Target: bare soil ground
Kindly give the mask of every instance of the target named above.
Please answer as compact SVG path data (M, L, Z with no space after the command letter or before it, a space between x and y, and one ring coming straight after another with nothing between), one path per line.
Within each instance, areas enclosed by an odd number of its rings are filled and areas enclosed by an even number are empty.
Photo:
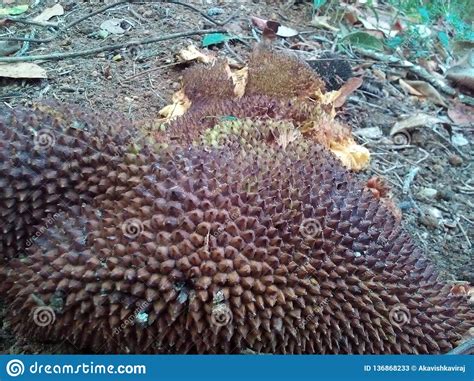
M359 142L367 146L372 154L371 167L361 175L369 178L375 175L384 178L398 206L402 209L404 224L427 255L432 259L444 278L452 282L466 281L473 283L474 204L473 159L472 153L473 127L466 127L462 132L470 143L464 146L454 146L450 140L450 130L441 127L435 132L427 127L415 131L408 146L398 146L389 138L389 132L394 123L402 117L421 111L435 115L439 114L440 106L405 95L402 89L393 90L393 84L374 75L378 71L387 72L387 66L354 54L340 54L349 60L356 74L364 74L364 85L352 94L340 112L340 117L350 125ZM170 102L172 95L179 87L183 64L175 64L175 54L191 43L200 46L201 37L190 37L141 46L137 52L120 49L92 56L40 63L47 71L48 79L36 80L0 79L0 101L12 107L37 101L53 99L100 110L114 109L123 113L133 120L154 120L160 109ZM85 20L48 43L40 44L30 43L27 54L31 55L78 51L107 44L183 31L215 27L198 13L177 5L169 4L147 3L143 4L123 4ZM303 33L298 37L276 40L277 47L284 50L295 44L307 44L308 51L300 54L308 59L316 58L320 52L332 49L331 35L324 31L310 26L312 9L309 3L297 4L285 10L281 4L246 1L242 2L223 2L217 6L224 12L214 17L221 21L232 15L236 16L228 26L246 35L248 46L237 41L230 44L233 53L222 46L213 49L222 56L236 54L245 59L255 41L250 26L250 16L256 16L276 20ZM78 353L77 349L67 343L52 345L35 343L13 335L3 317L5 312L0 304L0 353ZM102 2L92 1L62 0L65 13L60 19L69 21L77 19L102 6ZM15 23L5 27L0 27L0 36L23 36L35 28L37 38L51 35L43 28ZM97 35L101 22L111 18L127 20L121 24L127 31L121 35L109 35L105 40ZM364 135L369 127L379 127L383 135L376 138ZM54 0L46 0L33 10L33 15L54 4ZM417 167L418 172L407 188L408 192L402 191L408 175ZM210 6L199 6L206 13Z

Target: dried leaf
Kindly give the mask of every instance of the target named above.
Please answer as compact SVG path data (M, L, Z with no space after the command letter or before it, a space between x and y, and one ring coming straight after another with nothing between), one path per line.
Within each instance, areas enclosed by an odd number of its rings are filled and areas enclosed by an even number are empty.
M455 123L461 125L474 123L474 107L469 106L461 103L457 103L454 107L448 109L447 113L451 120Z
M338 30L340 29L329 24L329 17L325 16L314 16L311 22L311 25L318 28L327 29L336 32L340 31Z
M341 41L349 41L353 45L364 48L380 51L384 51L384 46L382 41L366 32L359 31L352 33L345 36Z
M101 29L113 34L119 35L124 33L125 31L121 26L121 24L123 20L121 19L114 18L106 20L105 21L101 23L100 28Z
M474 50L473 50L467 54L454 66L448 69L446 73L446 78L453 81L458 85L463 86L469 89L474 90Z
M239 98L241 98L245 93L248 77L248 67L245 67L241 69L230 73L232 77L234 84L234 94Z
M447 107L446 103L441 95L432 85L427 82L423 81L408 81L407 79L406 83L420 93L425 97L430 100L435 104Z
M190 108L191 102L186 96L183 90L178 90L173 96L173 103L162 108L159 112L160 116L164 117L164 122L169 121L177 117L184 115L186 111Z
M267 20L266 20L256 17L252 16L254 17L251 17L252 24L258 29L263 31L267 26Z
M334 103L334 107L338 108L342 106L346 101L348 96L361 86L364 80L360 77L353 77L348 80L339 90L340 94L337 99L335 99Z
M277 36L287 38L296 36L300 33L294 29L282 25L278 27L277 32L276 31Z
M330 143L330 151L334 154L342 161L343 165L349 169L356 171L360 171L368 166L370 161L370 153L368 149L358 144L349 137L346 141L342 142L336 142L334 141Z
M295 30L291 28L282 25L278 22L271 20L267 20L256 17L251 17L252 24L260 30L267 34L275 34L280 37L284 37L284 38L297 36L299 33Z
M39 15L34 18L34 21L41 22L45 22L56 16L60 16L64 14L64 10L61 4L55 4L54 6L47 8Z
M210 63L215 61L216 57L215 57L211 55L207 55L200 51L195 45L192 44L179 51L178 56L180 60L184 62L195 61L203 63Z
M0 77L15 78L29 78L34 79L47 78L46 70L38 65L33 63L25 62L21 63L0 64Z
M399 79L399 83L402 89L406 91L408 93L412 95L418 96L420 97L424 95L418 91L402 79Z
M392 128L390 132L390 136L394 136L394 135L416 127L430 127L435 124L442 123L449 123L448 119L444 119L426 114L420 113L411 116L401 121L396 122Z

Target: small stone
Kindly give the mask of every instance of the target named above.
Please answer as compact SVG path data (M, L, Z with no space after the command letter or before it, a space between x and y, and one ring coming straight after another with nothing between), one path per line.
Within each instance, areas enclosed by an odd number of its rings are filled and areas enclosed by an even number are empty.
M438 193L437 189L425 187L427 188L423 188L418 192L418 196L419 196L422 198L428 199L432 199L436 197Z
M145 18L151 18L153 15L153 11L151 10L145 10L147 11L143 12L142 16Z
M457 133L459 134L453 134L451 138L451 141L453 145L458 146L464 146L469 144L469 142L464 136L464 135Z
M429 228L437 228L439 224L439 221L435 218L432 216L428 214L422 214L419 218L420 223L424 225Z
M448 160L451 165L454 166L461 166L463 163L463 159L458 155L454 154L450 156Z
M214 16L219 15L224 13L224 10L222 8L216 7L211 7L213 8L209 8L207 12L208 16Z
M379 139L383 137L383 133L381 129L378 127L369 127L365 128L362 128L355 131L354 132L355 135L365 138L370 139Z
M420 221L421 223L429 228L436 228L439 226L442 219L442 212L438 209L434 207L430 207L425 209L420 217Z

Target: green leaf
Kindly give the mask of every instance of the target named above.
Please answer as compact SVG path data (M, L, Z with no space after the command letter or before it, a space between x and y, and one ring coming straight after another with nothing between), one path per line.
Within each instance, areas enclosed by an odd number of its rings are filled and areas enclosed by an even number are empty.
M28 5L19 5L17 6L4 8L0 8L0 16L12 16L21 14L27 11L29 7Z
M423 7L417 8L422 20L425 24L428 24L430 21L430 14L427 8Z
M438 38L441 43L444 46L442 47L448 48L449 46L449 38L448 34L444 31L439 31L438 34Z
M313 0L313 9L316 10L320 9L323 5L325 5L327 1L325 0Z
M363 48L371 49L380 51L384 51L384 45L382 41L375 37L365 32L354 32L344 37L342 40L343 41L347 40L353 45Z
M221 33L211 33L213 34L208 34L204 36L202 43L202 46L205 47L222 43L228 41L233 38L233 37L227 34Z

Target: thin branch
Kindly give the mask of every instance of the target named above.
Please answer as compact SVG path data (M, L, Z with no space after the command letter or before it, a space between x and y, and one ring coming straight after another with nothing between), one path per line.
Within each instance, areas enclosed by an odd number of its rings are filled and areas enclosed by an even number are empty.
M0 41L17 41L35 43L47 43L52 41L62 33L85 20L98 14L102 13L111 8L128 3L138 3L134 0L119 0L117 2L103 6L97 10L75 20L61 28L52 36L48 38L39 39L20 37L0 37ZM200 14L204 18L217 26L224 26L236 16L235 14L231 15L227 20L220 22L215 20L204 12L189 4L179 1L165 0L158 2L173 4L182 6L192 10ZM24 19L8 18L11 20L28 24L46 26L44 23L38 23L30 20ZM51 26L57 27L57 24L52 24ZM148 2L151 0L143 0L143 2Z
M128 47L149 44L162 41L197 35L201 35L211 33L222 33L222 30L195 30L191 31L171 34L159 37L153 37L145 39L120 43L121 44L108 45L101 47L81 51L62 53L55 53L44 55L17 57L0 57L0 62L8 63L17 62L44 61L55 61L69 58L73 58L97 54L106 51L114 50Z
M57 28L59 24L55 23L47 22L43 22L32 20L31 20L24 18L10 17L6 17L8 18L2 19L7 21L8 22L20 23L30 25L38 26L47 28L51 27L53 28Z
M119 5L131 2L130 0L120 0L120 1L110 4L104 6L95 11L84 16L66 25L61 31L64 31L80 23L85 20L98 14L102 13L111 8Z
M47 43L52 41L56 38L62 33L85 20L96 15L104 12L109 9L122 4L128 3L134 0L120 0L120 1L110 4L104 6L95 11L81 17L73 21L61 28L52 36L48 38L40 39L29 38L17 37L0 37L0 41L21 41L33 43ZM24 23L32 23L32 21L24 19L16 19L16 22L20 20Z
M411 62L397 57L392 55L388 55L371 50L357 47L356 50L358 51L363 55L390 64L398 65L407 68L415 74L427 81L435 87L447 94L452 96L456 94L456 90L451 87L441 80L430 74L427 70L422 67Z
M223 26L230 22L234 17L235 19L235 14L230 16L226 21L220 22L207 15L206 13L191 5L180 1L168 0L163 1L166 3L178 5L188 8L198 13L204 18L214 24L218 26Z

